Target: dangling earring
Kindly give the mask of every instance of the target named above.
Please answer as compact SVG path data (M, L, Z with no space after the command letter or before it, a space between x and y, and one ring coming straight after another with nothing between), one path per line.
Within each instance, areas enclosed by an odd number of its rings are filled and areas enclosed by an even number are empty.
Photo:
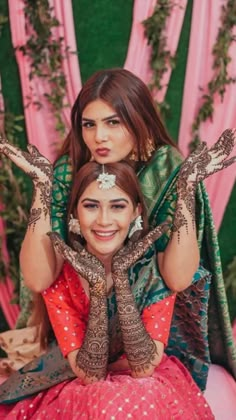
M146 152L145 156L143 153L141 157L143 161L145 161L149 160L149 159L152 155L155 150L154 143L153 144L153 139L151 138L147 138L146 141Z
M81 232L79 220L73 217L72 213L70 216L69 224L68 222L69 230L69 231L78 235L82 237L83 237L83 236Z
M138 157L137 152L134 148L131 152L130 156L129 154L129 159L137 162L139 160Z
M148 138L147 141L147 154L149 158L151 157L153 152L154 152L155 148L154 145L153 140L152 138Z
M142 224L143 222L142 216L140 214L132 223L130 226L130 229L128 234L128 238L130 239L136 231L140 231L143 230Z

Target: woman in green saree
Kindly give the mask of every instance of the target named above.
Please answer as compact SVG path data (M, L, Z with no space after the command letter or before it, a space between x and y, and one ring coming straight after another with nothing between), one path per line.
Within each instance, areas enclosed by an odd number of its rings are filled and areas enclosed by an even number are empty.
M236 355L233 342L221 269L219 250L208 199L203 185L200 181L212 173L226 166L225 158L232 150L235 140L234 132L228 130L210 151L210 163L208 162L209 155L199 152L197 161L192 160L183 168L181 155L167 133L155 109L154 103L148 90L141 80L131 73L122 69L112 69L98 72L88 80L82 89L73 107L71 116L72 129L65 143L60 157L55 164L53 175L52 208L52 228L66 240L66 231L67 209L73 177L79 168L85 163L93 159L104 164L125 159L133 165L138 176L148 211L149 223L153 227L167 219L173 228L156 242L147 255L129 271L130 283L138 276L145 284L152 273L159 281L158 293L160 300L174 291L178 292L167 352L176 355L188 368L201 389L205 388L209 364L215 362L223 365L236 376ZM30 224L21 251L21 265L24 279L28 287L37 292L41 292L53 282L61 270L63 259L59 256L54 260L51 243L44 233L50 231L50 215L48 209L48 202L51 196L45 187L49 175L46 171L39 182L36 176L34 184L40 188L40 181L44 183L43 195L44 203L41 211L37 207L31 215ZM39 360L38 364L24 369L24 373L35 368L37 372L44 372L53 359L62 375L44 377L44 388L59 382L72 374L64 371L66 364L58 351L54 349ZM182 215L178 200L182 198L189 211L188 220ZM186 180L186 167L188 177L193 186L186 191L186 183L177 182L182 179ZM54 263L54 276L51 276L48 260ZM157 252L162 256L157 260ZM208 163L211 167L206 171ZM234 162L230 159L228 165Z

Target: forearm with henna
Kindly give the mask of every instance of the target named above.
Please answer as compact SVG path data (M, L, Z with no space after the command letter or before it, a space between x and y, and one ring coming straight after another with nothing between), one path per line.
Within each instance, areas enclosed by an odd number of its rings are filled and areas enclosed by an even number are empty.
M33 182L34 186L34 190L33 195L30 211L28 223L28 228L32 228L34 230L38 221L42 218L43 223L48 223L47 230L49 232L51 225L50 219L51 205L52 189L51 185L51 181L49 179L44 182L36 181L38 182Z
M83 379L85 383L94 382L105 378L107 373L108 357L109 350L108 329L107 299L106 292L106 285L104 281L103 285L100 283L90 288L90 310L87 328L84 341L76 356L76 367L82 371L85 375Z
M142 376L155 366L158 356L156 345L146 330L140 317L129 283L127 274L121 271L113 274L113 278L115 289L118 312L119 320L122 333L123 342L125 351L131 371L133 376Z
M191 219L193 229L195 226L195 194L198 182L205 180L209 176L231 165L236 162L236 158L235 156L228 158L233 150L236 143L236 129L227 129L222 134L216 143L208 150L206 143L200 143L194 152L190 154L188 158L183 163L179 173L177 184L177 191L178 197L175 217L174 222L173 231L180 232L181 227L185 226L187 233L189 225L188 221L189 215ZM186 212L187 209L188 215Z
M196 183L189 182L188 183L186 179L180 178L177 183L177 198L176 207L173 224L172 233L177 232L178 242L180 242L181 234L181 229L184 228L184 234L189 234L191 230L195 232L195 223L196 219L195 212L195 203Z

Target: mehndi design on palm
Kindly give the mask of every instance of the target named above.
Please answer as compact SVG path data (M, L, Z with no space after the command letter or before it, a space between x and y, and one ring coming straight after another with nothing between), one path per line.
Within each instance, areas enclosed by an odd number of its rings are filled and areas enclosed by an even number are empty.
M8 158L28 175L31 177L34 185L34 195L33 195L31 211L29 219L28 226L35 225L42 213L46 216L50 215L51 199L52 186L53 168L51 163L43 156L39 152L35 146L31 145L27 145L28 152L23 151L17 147L9 143L6 139L1 136L0 139L0 153L4 154ZM40 191L40 207L34 207L36 191Z
M236 160L235 156L231 158L227 159L236 144L236 129L226 129L222 134L216 143L215 143L209 150L205 142L200 143L194 152L190 154L188 158L184 162L181 167L179 174L179 178L188 182L197 183L205 179L209 176L233 164Z
M88 281L90 294L90 310L86 333L83 343L76 356L76 366L83 371L90 382L96 381L105 378L107 369L109 348L108 331L107 298L106 293L106 278L104 266L95 256L91 254L77 242L74 243L75 250L66 244L57 232L49 232L48 234L56 251L60 253L72 266L78 274Z
M236 129L227 129L222 134L216 143L210 148L209 150L205 142L200 143L194 152L190 154L188 158L183 163L181 166L178 177L177 186L178 199L173 226L173 232L179 232L180 227L185 226L188 233L188 224L183 209L183 202L191 216L193 225L195 227L195 195L196 187L199 182L204 180L211 175L231 165L236 162L236 156L228 158L236 144Z
M138 376L150 368L150 365L155 366L155 361L158 356L156 345L147 332L140 317L139 311L137 309L133 295L129 284L128 273L129 267L134 264L161 235L170 228L169 224L165 222L151 231L143 238L135 242L131 241L116 254L112 260L112 274L116 295L117 306L125 352L134 376Z
M129 267L135 263L160 236L170 228L169 224L165 222L148 233L145 237L134 242L131 241L118 252L112 259L112 274L116 295L117 306L125 352L134 376L138 376L150 368L150 364L154 366L157 355L156 345L147 332L143 324L136 306L132 292L129 285L128 272Z
M45 179L52 179L53 169L52 164L43 156L39 152L37 148L34 145L28 144L27 148L28 152L23 151L19 148L11 144L4 138L0 135L0 152L11 159L13 163L14 163L27 174L31 177L33 181L38 180L42 181Z
M159 225L147 234L143 238L133 242L129 241L127 245L126 245L119 251L115 255L112 260L112 272L124 272L128 270L140 257L142 257L149 247L165 232L170 229L170 225L166 222Z
M75 250L70 247L70 246L65 243L58 233L54 232L49 232L48 235L50 238L56 251L60 253L72 266L80 275L88 281L90 287L94 287L97 283L101 282L105 282L105 271L104 267L100 261L93 255L88 252L85 248L81 246L75 241L73 246L77 249Z

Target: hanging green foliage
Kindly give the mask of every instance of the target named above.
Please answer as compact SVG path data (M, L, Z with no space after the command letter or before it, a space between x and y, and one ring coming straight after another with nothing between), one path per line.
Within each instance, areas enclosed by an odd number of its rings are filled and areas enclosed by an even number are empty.
M25 7L24 11L29 30L32 32L26 44L19 47L22 52L30 58L31 66L29 77L31 79L36 76L45 79L48 83L49 89L45 96L51 105L56 122L56 129L63 139L65 132L65 127L61 117L63 108L68 105L64 101L66 90L66 80L62 70L62 64L65 54L70 53L68 48L63 46L63 38L56 39L53 35L53 30L61 24L58 21L53 15L53 8L49 6L48 0L24 0ZM19 286L19 253L22 241L26 230L28 210L30 204L28 197L28 183L24 175L17 169L14 166L8 158L1 157L0 190L0 201L3 205L1 212L1 216L4 221L6 230L5 231L8 251L10 256L10 264L8 267L1 252L0 253L0 279L3 280L8 272L14 282L16 290ZM4 129L1 130L11 144L18 145L18 133L22 131L23 116L15 116L10 113L0 110L1 117L4 122ZM0 35L2 26L9 20L4 16L0 15ZM42 105L31 98L27 98L40 108Z
M63 46L64 38L54 39L53 30L60 25L59 21L53 16L53 9L49 4L49 0L25 0L24 12L27 20L32 32L26 44L19 47L22 52L30 58L31 65L30 80L35 76L45 79L48 83L49 91L44 94L51 106L56 122L56 129L63 140L65 136L65 126L62 117L62 109L69 105L65 103L66 85L66 79L62 69L62 63L65 56L70 53L69 48ZM41 107L40 103L36 103L30 98L36 106Z
M231 77L228 72L228 66L232 59L229 53L229 49L232 43L236 41L235 35L233 34L233 30L236 24L236 0L228 0L226 4L222 6L221 15L221 26L218 31L216 41L213 47L212 54L214 58L213 65L214 74L207 86L207 92L202 95L202 104L192 125L192 139L189 145L189 149L190 151L194 150L197 144L201 141L199 133L199 128L202 122L213 118L214 110L214 98L218 94L223 102L223 100L227 85L236 82L236 77Z
M15 173L15 168L13 163L8 158L1 155L0 188L1 218L3 218L5 226L5 235L7 248L10 259L10 264L7 266L1 247L0 258L0 280L3 281L8 273L14 282L16 295L17 294L19 285L19 274L20 270L19 265L19 254L20 248L25 232L27 224L27 218L29 204L28 199L26 182L23 173ZM17 144L17 134L23 130L22 126L23 116L15 116L7 112L3 113L0 109L0 116L4 117L4 130L1 134L6 136L11 144ZM0 237L0 243L4 239Z
M148 44L152 47L150 63L150 66L152 70L152 78L151 82L149 86L152 93L155 94L155 92L161 90L162 86L161 82L163 75L168 69L169 65L173 69L176 64L176 58L172 56L170 52L167 48L167 42L166 36L164 31L165 29L167 20L171 13L172 9L174 5L174 2L170 0L159 0L155 6L153 14L147 19L143 23L145 30L145 35L148 41ZM167 114L169 109L169 105L165 100L161 103L156 102L158 110L164 118Z

